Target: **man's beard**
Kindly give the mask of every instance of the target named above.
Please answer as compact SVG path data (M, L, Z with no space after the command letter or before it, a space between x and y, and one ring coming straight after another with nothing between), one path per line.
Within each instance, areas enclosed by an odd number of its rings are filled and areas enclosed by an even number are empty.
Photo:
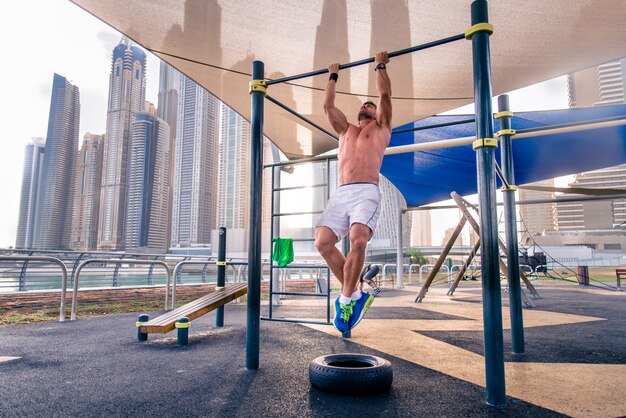
M370 120L373 120L374 118L369 112L365 110L361 110L358 114L358 119L359 123L362 119Z

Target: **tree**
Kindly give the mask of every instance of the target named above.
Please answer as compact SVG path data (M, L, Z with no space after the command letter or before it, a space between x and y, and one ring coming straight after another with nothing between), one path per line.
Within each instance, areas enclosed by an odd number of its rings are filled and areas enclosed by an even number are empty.
M422 265L429 264L428 260L423 255L420 251L420 250L414 247L410 247L405 250L405 253L409 255L410 256L411 264L417 264Z

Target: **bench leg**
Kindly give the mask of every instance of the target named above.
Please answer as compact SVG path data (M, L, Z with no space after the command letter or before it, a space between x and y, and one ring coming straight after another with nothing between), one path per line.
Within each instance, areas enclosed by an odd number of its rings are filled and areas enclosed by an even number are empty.
M147 341L148 337L148 334L146 333L141 332L141 330L140 325L145 322L149 322L149 315L145 314L140 314L138 318L136 325L137 329L137 341L141 342L143 341Z
M188 336L190 324L188 317L181 317L175 325L178 331L177 342L178 346L184 346L188 344Z

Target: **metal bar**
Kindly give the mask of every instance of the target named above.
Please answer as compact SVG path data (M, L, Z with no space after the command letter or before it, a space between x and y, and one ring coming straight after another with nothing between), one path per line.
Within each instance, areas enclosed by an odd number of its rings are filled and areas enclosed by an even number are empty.
M404 289L403 278L403 229L402 225L403 209L403 200L402 195L399 190L396 189L395 191L398 204L398 208L397 215L398 216L396 233L397 237L396 260L397 267L396 272L396 284L398 289Z
M486 400L489 405L500 407L506 405L501 300L496 202L496 185L494 173L495 151L494 147L480 147L476 151L481 229L481 264L482 280L486 385ZM494 134L492 113L489 38L488 32L477 32L472 37L474 88L476 116L476 138L493 138ZM488 6L486 0L474 0L471 5L471 24L488 23Z
M285 318L277 318L261 317L260 320L279 322L285 322L296 323L309 324L326 325L330 325L330 321L325 322L319 321L314 321L304 320Z
M593 121L589 121L573 122L568 123L545 126L530 128L516 130L516 134L525 134L537 132L541 132L547 130L554 130L567 128L574 127L585 127L590 125L594 125L620 121L626 123L626 119L622 116L614 116L614 117L598 119Z
M313 188L318 188L327 187L327 185L325 184L315 184L315 185L295 186L292 187L278 188L273 189L272 191L276 192L280 191L299 190Z
M66 298L68 277L67 273L67 269L64 263L59 259L55 257L41 256L0 256L0 261L39 261L55 263L61 267L62 272L61 295L60 309L59 322L65 322L65 312Z
M272 214L272 217L293 216L300 215L307 215L320 214L324 211L310 211L308 212L300 212L284 213L280 213Z
M325 293L321 293L301 292L272 292L273 295L293 296L297 296L318 297L325 297L328 295Z
M266 94L266 99L280 107L293 115L324 133L334 139L339 141L338 135L336 136L309 119L296 112L287 106L270 96Z
M248 281L247 317L246 338L246 369L251 370L259 369L260 311L260 298L262 271L261 259L262 219L262 209L263 140L264 92L254 90L251 94L251 113L250 128L251 132L250 161L250 209L249 220ZM264 64L260 61L252 61L252 80L264 80Z
M388 53L388 57L391 58L422 50L441 45L466 38L464 34L460 34L423 44ZM266 85L276 84L323 74L328 72L328 68L305 73L281 78L268 81ZM345 69L370 63L374 62L374 57L339 65L339 70Z
M227 232L225 227L220 227L219 230L218 256L217 265L217 277L216 290L225 286L226 267L225 263L226 253L226 238ZM216 327L223 327L224 323L224 307L222 306L216 309Z
M566 203L570 202L591 201L611 200L620 199L626 199L626 194L619 194L617 195L575 197L546 199L537 199L522 201L516 201L515 205L530 205L534 204L557 203L561 202ZM440 206L424 206L405 209L405 211L419 211L426 210L449 209L456 209L457 205L442 205ZM503 206L503 203L497 203L497 206Z
M515 191L511 189L505 184L507 190L503 190L507 256L507 266L509 286L509 306L511 322L512 350L513 354L525 354L525 346L521 295L522 291L520 282L519 255L515 201ZM511 135L502 135L500 139L501 147L501 160L504 171L504 175L509 181L514 183L514 165ZM509 95L501 95L498 99L498 112L510 111ZM505 116L499 119L501 131L511 129L511 116Z
M457 125L466 124L475 122L475 118L470 118L472 119L467 119L447 122L443 123L424 126L409 128L398 130L392 130L392 135L395 134L425 130Z
M274 289L274 276L275 270L273 260L272 260L269 267L270 269L269 273L270 279L269 290L270 288L270 301L268 309L268 313L270 318L272 317L272 306L275 302L271 293ZM280 220L279 218L275 218L271 216L270 229L270 254L274 253L273 252L274 238L275 228L279 229L279 225L275 226L275 222L279 224ZM272 167L271 172L271 185L273 192L276 188L276 183L275 183L277 175L280 176L280 167ZM275 214L276 195L272 192L270 205L271 211L271 215ZM280 202L280 191L278 194L278 202ZM276 154L273 152L274 160L276 159ZM275 151L273 147L271 151ZM281 235L279 231L277 235Z
M510 184L508 180L507 182L507 177L503 172L497 162L494 162L494 166L499 178L503 184L504 187L508 189ZM509 138L510 140L510 135Z
M25 258L20 272L18 290L21 291L25 291L27 290L26 283L26 273L28 266L29 261L28 258Z
M165 310L168 310L168 302L170 282L170 269L166 262L162 261L139 260L107 259L89 259L80 263L76 270L75 279L73 285L73 289L71 311L71 321L77 320L77 296L79 284L79 279L81 271L87 264L98 263L108 264L115 263L117 269L121 263L147 265L160 265L164 267L166 271L165 307ZM175 296L175 288L174 286L172 296L172 308L174 308Z
M296 160L288 161L284 161L275 163L267 164L262 167L266 168L281 166L286 166L297 165L306 163L325 162L329 160L335 160L339 157L336 155L331 155L329 156L323 156L309 157Z
M545 126L540 128L536 128L532 131L521 130L516 132L516 135L512 138L515 140L534 137L542 135L552 135L580 131L586 129L598 129L626 125L626 119L620 119L603 122L594 122L562 127L554 126L556 127ZM387 148L384 154L389 155L447 148L468 145L474 141L477 137L462 137L453 139L426 142L422 143L397 146Z

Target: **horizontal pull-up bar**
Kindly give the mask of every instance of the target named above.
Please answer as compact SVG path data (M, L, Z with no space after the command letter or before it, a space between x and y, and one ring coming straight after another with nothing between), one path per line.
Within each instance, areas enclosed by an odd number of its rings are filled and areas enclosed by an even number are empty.
M626 119L622 116L621 119L612 119L600 122L592 122L580 123L573 125L566 125L546 126L539 129L518 130L516 135L512 136L513 140L534 137L542 135L552 135L580 131L590 129L598 129L626 125ZM385 155L389 155L447 148L468 145L475 141L477 137L464 137L452 139L444 140L390 147L386 149Z
M460 120L430 125L417 127L409 128L398 130L392 130L392 134L396 134L424 130L433 129L435 128L451 126L464 124L473 123L475 122L475 117L470 119Z
M388 53L388 57L391 58L421 50L422 50L452 42L463 39L465 39L465 34L464 33L457 35L431 42L400 50ZM328 73L328 68L310 72L267 81L266 86L295 80ZM374 57L369 58L349 63L340 65L338 70L341 70L366 64L374 62Z

